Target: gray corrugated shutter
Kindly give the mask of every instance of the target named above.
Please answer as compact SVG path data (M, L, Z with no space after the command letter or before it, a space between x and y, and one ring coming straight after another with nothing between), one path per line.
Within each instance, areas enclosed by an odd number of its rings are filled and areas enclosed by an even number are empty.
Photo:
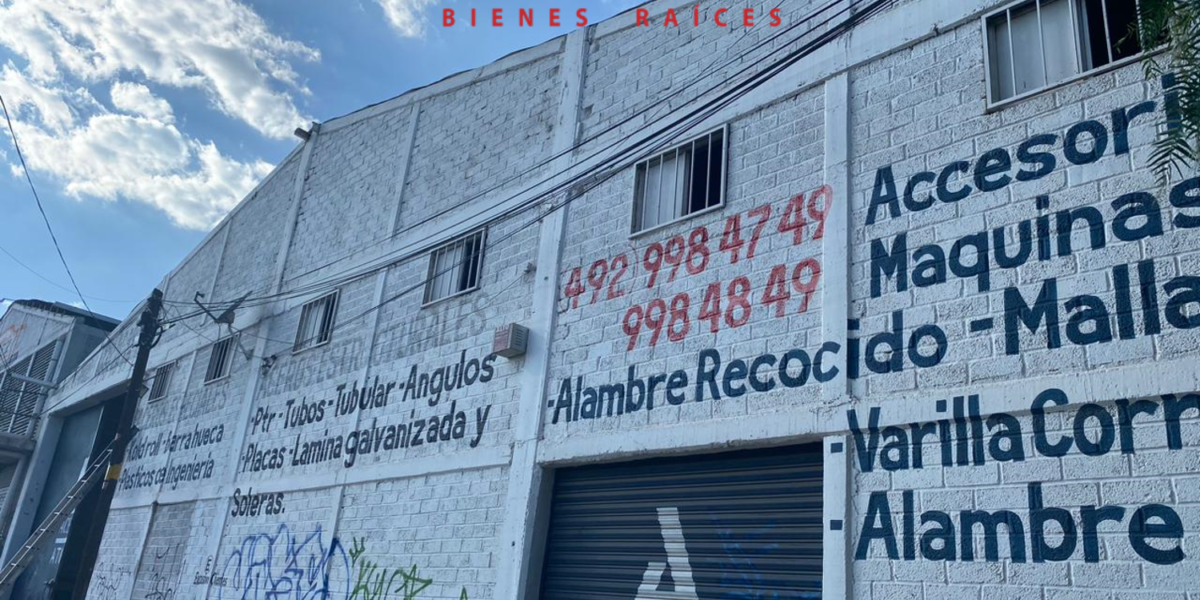
M625 600L750 599L779 600L820 598L822 550L822 445L808 445L570 468L556 471L541 590L541 600ZM679 551L680 533L686 552Z

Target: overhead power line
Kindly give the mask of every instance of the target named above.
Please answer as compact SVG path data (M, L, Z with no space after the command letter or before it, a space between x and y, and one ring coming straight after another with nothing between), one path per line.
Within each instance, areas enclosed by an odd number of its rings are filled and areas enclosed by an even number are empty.
M87 311L94 317L98 315L89 306L86 299L81 291L61 249L59 242L47 215L39 195L36 189L19 143L18 137L12 122L9 112L1 94L0 96L0 107L3 111L13 143L25 176L43 221L55 248L60 261L66 272L74 290ZM109 346L116 350L127 363L133 365L123 351L114 344L109 336L105 333L105 340Z
M835 17L853 9L858 0L832 0L819 9L776 32L772 36L749 47L716 66L720 58L714 60L704 68L698 70L698 74L677 89L652 101L613 123L607 124L601 129L567 148L539 161L532 165L496 183L411 224L406 225L404 229L382 238L354 252L360 252L387 242L404 232L433 221L451 212L519 180L565 156L572 154L610 133L674 99L711 76L715 72L719 72L744 58L752 52L770 44L798 28L809 23L825 12L837 5L848 1L847 7L835 13ZM574 169L576 164L547 176L516 195L522 194ZM346 258L342 256L310 269L296 276L300 277L320 270ZM593 153L592 157L608 151L622 143L624 139L616 139ZM727 81L721 81L699 93L697 97L702 97L723 85ZM751 29L745 28L740 39L744 38ZM747 71L748 67L735 74L740 75Z
M45 282L57 288L70 292L74 290L50 279L28 265L2 246L0 246L0 252L6 255L13 261L24 269ZM95 301L110 303L123 303L121 304L136 302L135 300L117 300L107 299L89 295L87 297Z
M615 156L601 161L599 166L605 166L615 162L647 143L654 143L626 162L611 166L600 176L589 176L583 186L573 191L560 203L552 206L544 213L498 238L489 239L489 245L493 246L510 238L541 221L552 212L563 208L632 165L652 155L698 124L762 85L800 60L821 48L862 22L894 4L895 0L875 0L860 11L852 14L814 39L772 63L745 81L669 124L650 136ZM550 190L538 195L495 217L481 226L491 225L507 219L551 196L575 186L585 176L577 176L559 184ZM433 273L426 278L354 316L337 324L331 331L338 330L400 298L423 288L428 281L442 273ZM426 251L420 250L401 257L387 260L382 264L345 277L339 283L323 282L324 289L330 289L415 257L424 255ZM828 25L842 14L853 10L857 4L852 2L844 9L826 19L818 27ZM293 293L300 295L313 293L319 289L314 287L301 292L295 291L271 297L282 297ZM179 321L196 316L201 311L173 318L170 322ZM447 272L457 267L457 262L441 272ZM665 134L662 139L654 140L655 135ZM767 56L778 53L778 49Z
M742 82L668 124L646 138L589 168L604 169L600 174L576 175L490 219L479 226L489 226L506 220L549 198L568 190L563 199L532 219L500 237L489 239L489 246L494 246L539 223L553 212L564 208L630 166L657 152L693 127L752 91L797 62L839 37L859 23L894 4L895 0L874 0L860 11L851 13L844 21L832 26L814 39L771 63ZM421 249L398 257L384 257L371 267L333 279L313 283L296 290L252 298L261 304L276 299L312 294L323 288L330 290L344 284L425 254L425 250ZM424 287L429 279L459 267L461 261L440 272L429 274L428 278L412 285L347 319L342 320L330 331L336 331L397 300ZM847 6L804 33L800 37L827 25L848 11L853 11L860 2L850 2ZM181 322L204 313L197 311L162 321L166 323ZM43 414L61 406L76 393L72 393L45 410ZM792 40L758 60L774 56L796 40ZM444 232L463 225L464 221L444 228ZM199 337L207 338L198 331L183 323ZM98 371L83 386L100 376ZM521 192L510 197L514 199L527 192ZM290 342L265 338L282 344ZM279 352L270 356L257 358L274 358ZM738 75L746 73L748 68L742 70Z
M895 0L876 0L859 12L853 12L862 2L851 0L842 8L802 33L734 74L733 80L749 72L759 63L787 49L789 45L829 24L847 12L851 13L844 22L760 71L751 74L750 79L735 86L697 109L693 110L620 152L588 167L592 170L604 169L655 140L655 136L675 130L667 143L687 130L678 127L697 114L708 116L715 112L712 107L722 108L729 103L720 104L721 99L737 93L735 100L779 73L781 64L785 68L819 48L854 25L892 4ZM425 254L429 248L422 247L399 256L387 256L351 272L276 293L246 298L241 306L261 305L274 300L301 297L337 287ZM480 225L484 227L501 221L578 184L580 180L596 180L592 174L577 174ZM538 166L548 164L553 160L600 138L673 97L699 81L700 77L616 124L587 138L571 148L542 161ZM499 202L503 204L533 191L542 186L615 148L626 140L618 139L595 151L577 163L546 177ZM834 0L773 36L747 49L720 67L722 69L756 49L771 44L783 34L811 21L845 0ZM455 204L413 225L410 229L440 216L504 185L502 182L461 202ZM426 236L432 239L463 225L466 221L458 221ZM704 96L727 84L727 79L704 90L699 96ZM227 306L233 301L214 301L209 307ZM312 273L341 260L341 258L306 272ZM389 236L372 244L368 249L395 237ZM532 168L508 179L512 181L518 179L525 173L531 172ZM182 318L197 316L202 311L195 311ZM655 148L664 146L661 142Z

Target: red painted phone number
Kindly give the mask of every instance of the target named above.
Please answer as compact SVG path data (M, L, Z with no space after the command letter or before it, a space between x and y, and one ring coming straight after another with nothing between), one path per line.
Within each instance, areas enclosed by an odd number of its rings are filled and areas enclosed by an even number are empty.
M717 333L721 327L738 328L748 323L754 303L773 309L776 318L784 317L794 292L800 296L796 313L805 313L821 279L821 264L816 258L807 258L793 265L779 264L771 269L764 286L756 288L746 276L737 276L727 283L713 282L706 287L698 303L686 292L675 295L669 302L661 298L629 307L622 318L622 330L629 337L628 350L634 350L645 328L649 333L649 346L654 347L664 335L671 342L681 342L692 330L692 308L697 307L695 321L707 321L709 333ZM647 288L653 288L662 280L673 282L683 270L689 276L701 275L712 262L711 234L705 225L685 235L676 235L667 240L652 243L642 252L641 265L648 273ZM627 254L594 261L585 272L582 266L571 270L563 291L568 310L577 309L590 288L588 304L620 298L626 293L620 286L631 265ZM811 230L811 240L822 240L827 214L832 201L832 190L825 184L807 195L799 194L789 199L774 229L780 235L790 234L794 245L800 245ZM726 219L716 251L729 253L730 264L755 258L759 242L772 217L772 204L765 204L743 213L734 214ZM743 217L751 231L743 238ZM753 289L762 289L761 294L752 294Z

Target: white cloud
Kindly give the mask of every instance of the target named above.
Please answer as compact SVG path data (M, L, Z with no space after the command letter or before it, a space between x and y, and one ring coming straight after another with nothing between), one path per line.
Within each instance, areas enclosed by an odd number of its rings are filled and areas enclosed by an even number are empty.
M60 81L67 74L91 83L112 79L127 73L139 75L151 83L203 90L219 110L246 123L268 137L287 140L294 128L310 120L296 107L292 93L308 94L290 61L317 61L320 53L310 47L274 34L255 11L233 0L90 0L27 0L0 5L0 43L29 61L29 78L44 83Z
M46 113L65 103L65 93L31 82L10 64L0 71L0 93L9 99L15 127L30 168L56 177L69 195L113 200L125 198L150 204L166 212L178 226L195 229L209 229L270 171L270 165L261 161L245 163L224 156L215 146L189 138L177 130L169 104L142 85L119 82L113 85L114 106L135 114L120 114L102 110L85 118L72 118L64 124L53 118L53 128L46 120Z
M423 8L436 2L436 0L376 0L384 11L389 23L397 33L403 37L421 38L424 33L424 21L420 13Z
M5 100L6 106L13 111L17 111L23 106L31 107L36 113L41 123L51 131L62 132L75 121L76 115L64 99L64 92L52 90L31 81L9 65L0 74L0 94Z
M19 58L0 67L0 87L31 170L52 176L68 194L80 199L133 200L161 208L179 227L209 229L268 173L272 166L260 160L239 160L224 154L214 144L185 135L176 124L176 110L153 89L167 87L199 93L215 108L270 138L291 139L292 129L311 120L296 106L295 97L309 94L292 64L320 60L318 51L273 33L258 13L235 0L89 0L0 0L0 44ZM13 154L7 161L15 176L23 176Z
M153 95L149 88L141 84L124 82L116 82L111 89L111 97L113 104L117 109L164 123L174 123L173 111L169 103L164 100Z

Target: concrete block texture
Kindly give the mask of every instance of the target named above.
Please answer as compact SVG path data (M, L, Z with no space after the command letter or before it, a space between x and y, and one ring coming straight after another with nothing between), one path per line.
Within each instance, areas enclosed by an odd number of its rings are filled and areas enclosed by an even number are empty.
M691 26L692 7L660 0L644 6L655 25L638 27L635 11L321 125L164 280L169 326L150 363L178 365L167 396L137 411L138 438L125 467L89 593L98 598L365 598L521 600L538 597L556 470L588 464L795 444L827 437L824 505L795 535L805 535L804 561L822 563L822 597L864 600L1197 600L1200 511L1200 176L1191 170L1160 180L1146 164L1173 93L1133 61L1104 67L1008 102L991 102L988 13L1010 5L998 0L906 0L813 51L730 103L689 115L767 64L836 29L848 3L781 2L783 28ZM660 568L658 588L616 547L613 556L581 558L601 578L637 572L628 600L794 597L735 586L761 565L741 555L722 558L730 573L689 590L680 563ZM51 398L60 414L101 400L127 377L127 363L103 346ZM513 324L529 327L525 355L494 354L496 332ZM216 307L248 294L229 325L194 312L196 292ZM333 293L325 336L313 344L296 344L314 325L314 301ZM640 228L640 210L660 196L681 202L658 226ZM234 340L225 377L208 382L214 346L230 335ZM770 10L776 3L705 1L699 12ZM727 548L692 530L683 519L684 551ZM136 337L135 314L112 335L118 347L130 348ZM473 263L460 241L483 231L482 255ZM681 13L679 29L661 25L668 8ZM451 292L427 295L431 279Z

